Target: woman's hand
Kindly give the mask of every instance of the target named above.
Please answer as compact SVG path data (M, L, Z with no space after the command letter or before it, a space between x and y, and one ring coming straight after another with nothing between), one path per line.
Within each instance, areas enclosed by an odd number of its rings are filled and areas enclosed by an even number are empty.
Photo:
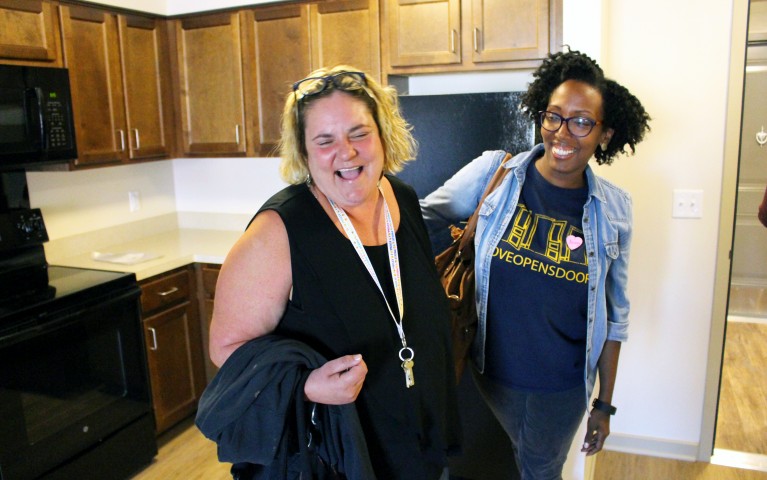
M333 405L339 405L351 403L355 401L363 385L368 369L361 355L347 355L327 362L321 367L312 371L305 384L304 393L307 400L318 403Z
M610 415L599 410L592 409L587 422L587 431L581 451L588 456L593 455L602 450L604 443L610 432Z

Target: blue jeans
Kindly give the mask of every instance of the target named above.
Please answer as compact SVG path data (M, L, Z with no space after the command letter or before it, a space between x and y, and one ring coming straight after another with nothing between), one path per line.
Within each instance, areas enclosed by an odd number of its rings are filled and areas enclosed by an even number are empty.
M585 385L563 392L543 393L520 392L495 382L472 369L473 376L480 393L511 440L516 461L522 480L561 480L563 467L570 447L586 410L584 401L585 393Z

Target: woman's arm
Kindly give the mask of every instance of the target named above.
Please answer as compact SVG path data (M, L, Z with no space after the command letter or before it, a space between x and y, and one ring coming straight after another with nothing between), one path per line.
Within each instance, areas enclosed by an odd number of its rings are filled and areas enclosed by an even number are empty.
M210 330L210 358L219 368L239 346L250 340L272 332L279 323L288 302L292 281L288 236L283 222L275 211L267 210L257 215L251 224L229 253L221 269L217 284L212 323Z
M292 275L289 242L284 223L276 212L268 210L258 214L246 231L229 253L222 267L216 289L216 297L210 333L210 354L212 362L220 367L238 347L250 340L270 333L276 329L288 303L292 284ZM343 404L353 402L359 394L367 373L367 367L360 355L346 355L329 361L319 368L312 371L305 384L304 395L307 400L328 404Z
M621 346L621 342L607 340L604 346L598 362L599 392L597 399L611 406ZM582 451L589 455L595 454L602 450L604 442L610 433L610 414L594 408L590 412L587 424L587 430Z
M619 256L611 262L606 278L605 291L607 313L607 337L597 362L597 372L599 379L599 392L596 398L611 406L622 340L627 340L628 330L628 319L630 304L627 294L628 268L632 235L632 227L633 215L631 201L627 196L623 222L616 222L619 232ZM592 456L602 450L604 442L610 433L610 414L597 409L592 409L589 415L586 435L582 451Z
M487 184L505 155L504 151L488 151L466 165L457 172L440 187L420 201L421 210L433 248L435 255L445 249L451 242L450 232L448 227L452 224L458 226L470 216L476 209L480 198Z

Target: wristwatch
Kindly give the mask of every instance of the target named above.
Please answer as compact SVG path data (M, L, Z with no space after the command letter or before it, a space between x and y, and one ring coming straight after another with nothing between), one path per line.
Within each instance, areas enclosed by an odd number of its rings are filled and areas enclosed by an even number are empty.
M597 410L601 411L610 415L614 415L618 409L616 407L606 402L601 401L597 398L595 398L592 403L592 407Z

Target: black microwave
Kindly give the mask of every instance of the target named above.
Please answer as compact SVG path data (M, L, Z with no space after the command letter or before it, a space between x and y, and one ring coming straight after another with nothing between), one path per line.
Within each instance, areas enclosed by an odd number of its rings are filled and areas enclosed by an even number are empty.
M77 157L77 153L68 70L64 68L55 68L9 65L0 65L0 171L5 170L35 169L45 165L66 162Z

